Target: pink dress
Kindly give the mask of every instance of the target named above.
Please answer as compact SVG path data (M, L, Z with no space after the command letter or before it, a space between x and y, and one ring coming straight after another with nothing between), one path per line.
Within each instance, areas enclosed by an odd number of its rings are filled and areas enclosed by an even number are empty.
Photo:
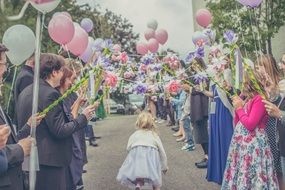
M268 118L262 99L261 95L257 95L247 103L243 108L236 110L235 117L235 127L228 156L221 190L260 190L258 189L267 190L277 190L279 189L276 175L273 169L273 160L265 130L266 123Z

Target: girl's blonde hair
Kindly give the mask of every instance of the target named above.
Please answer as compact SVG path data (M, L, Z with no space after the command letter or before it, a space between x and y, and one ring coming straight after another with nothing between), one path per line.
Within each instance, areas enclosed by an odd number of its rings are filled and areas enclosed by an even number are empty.
M274 83L274 85L278 86L278 84L282 75L281 74L280 70L278 68L277 64L275 60L271 55L267 54L263 55L261 55L257 58L256 63L257 66L262 66L266 69L265 70Z
M157 132L157 129L155 125L154 121L151 114L148 112L144 112L140 113L137 119L136 124L136 128L140 129L149 130L156 132Z

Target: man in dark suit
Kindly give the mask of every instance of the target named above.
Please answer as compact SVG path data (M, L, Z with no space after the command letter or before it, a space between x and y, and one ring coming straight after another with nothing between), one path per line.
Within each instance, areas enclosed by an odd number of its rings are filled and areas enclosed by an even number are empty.
M8 167L4 168L6 171L0 174L0 190L23 190L22 167L22 163L25 156L29 155L30 151L31 143L31 138L25 138L18 142L17 136L11 121L7 114L5 114L0 105L0 129L4 128L9 131L8 139L6 139L7 142L5 146L1 151L2 156L2 160L3 160L3 156L7 159L3 162L8 162ZM5 52L9 50L4 46L5 45L0 44L0 83L2 83L3 75L7 69L6 57ZM29 133L30 127L26 124L20 132L19 135L23 135L24 134Z
M5 172L7 171L8 165L7 157L5 151L2 150L5 146L7 142L10 132L9 128L4 126L0 126L0 175Z
M33 83L34 71L34 66L35 62L34 55L33 55L26 61L25 65L23 65L20 72L19 72L15 81L14 94L14 110L17 110L16 105L17 107L18 98L19 94L28 86ZM17 124L16 118L16 112L14 112L14 123Z
M89 106L83 110L83 114L77 115L79 116L70 122L64 111L62 103L59 103L49 112L37 128L36 136L39 158L40 170L37 174L36 190L66 190L66 170L70 163L72 154L72 134L77 131L83 128L87 125L87 121L90 120L95 109L94 105ZM62 69L64 62L62 57L52 54L42 54L40 60L40 79L39 89L38 110L42 111L46 108L61 96L60 92L55 88L59 86L61 78L63 74ZM22 91L18 99L17 112L18 124L20 125L26 122L28 117L32 110L32 93L33 85L30 85Z

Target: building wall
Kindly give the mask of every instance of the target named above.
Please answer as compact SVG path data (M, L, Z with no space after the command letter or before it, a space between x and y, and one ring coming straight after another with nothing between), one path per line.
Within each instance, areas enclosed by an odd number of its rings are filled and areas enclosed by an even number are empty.
M281 57L284 52L285 54L285 26L281 28L280 29L279 33L275 35L274 39L272 41L273 55L277 60L278 62ZM195 19L195 15L196 11L200 9L201 8L205 8L206 4L204 0L192 0L193 12L193 19ZM194 22L194 31L200 30L201 28L201 27L197 25L195 21Z

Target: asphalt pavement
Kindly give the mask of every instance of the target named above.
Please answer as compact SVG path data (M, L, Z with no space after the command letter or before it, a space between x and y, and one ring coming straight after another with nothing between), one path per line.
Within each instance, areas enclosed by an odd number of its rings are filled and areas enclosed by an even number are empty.
M94 131L96 136L101 136L102 138L98 140L99 147L90 147L87 143L88 163L84 168L88 171L83 176L85 190L126 190L128 189L115 180L119 169L127 155L126 147L129 136L135 131L135 126L136 116L111 116L104 120L96 122L94 125ZM159 129L160 137L163 143L168 159L169 170L166 175L163 175L163 182L161 190L217 190L221 188L214 183L210 183L205 179L206 173L206 169L197 169L194 164L195 162L199 161L204 157L200 145L196 146L196 150L190 152L186 152L181 150L183 143L177 143L172 135L173 133L169 127L167 127L166 124L159 124Z

